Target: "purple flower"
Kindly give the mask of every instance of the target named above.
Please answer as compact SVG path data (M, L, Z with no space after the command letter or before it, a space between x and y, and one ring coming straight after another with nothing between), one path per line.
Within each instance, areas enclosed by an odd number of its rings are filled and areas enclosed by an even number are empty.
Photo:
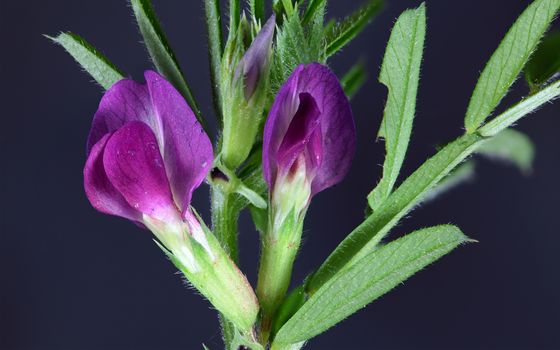
M94 117L87 145L88 158L84 169L85 187L86 194L92 205L101 212L126 218L141 224L145 216L162 221L169 221L182 218L190 222L194 219L189 207L193 190L199 186L212 165L213 157L212 145L191 109L174 87L157 73L150 71L145 71L146 84L141 84L129 79L123 79L112 86L105 94Z
M350 105L335 75L326 67L317 63L298 66L280 90L271 108L265 127L263 145L263 173L271 191L273 200L277 193L286 192L285 185L289 183L307 187L286 191L295 195L302 195L308 200L317 193L340 182L348 172L355 152L356 137L354 124Z

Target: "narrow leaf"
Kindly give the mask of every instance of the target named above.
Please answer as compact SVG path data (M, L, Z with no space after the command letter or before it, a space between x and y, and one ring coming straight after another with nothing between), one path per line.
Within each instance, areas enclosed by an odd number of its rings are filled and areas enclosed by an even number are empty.
M327 46L326 51L327 57L331 56L337 52L355 38L358 34L362 32L370 21L379 13L383 6L383 0L368 0L368 2L361 7L355 12L344 19L339 23L333 27L332 31L327 34Z
M346 266L366 255L377 248L379 243L388 233L414 206L418 205L428 192L476 149L484 139L476 134L463 136L445 146L434 156L428 160L402 183L381 205L381 206L340 243L334 251L311 277L307 285L307 291L311 294L315 293L319 288Z
M324 63L326 59L324 49L322 23L315 21L310 28L304 28L301 22L298 11L294 11L291 16L285 16L283 25L278 30L276 37L276 45L271 75L271 90L269 94L270 98L273 98L280 87L299 64L307 64L313 62L317 62ZM317 18L321 18L320 14L316 14Z
M383 170L383 177L376 187L368 196L369 205L375 211L379 206L390 194L398 177L408 147L415 111L417 90L425 36L425 6L421 5L418 9L405 11L398 19L392 31L385 54L379 79L388 89L388 96L385 108L383 121L378 135L386 140L386 155Z
M367 73L363 61L360 61L351 67L351 69L343 76L341 80L341 84L346 95L348 99L352 99L356 94L364 85L367 79Z
M56 37L47 37L64 48L83 68L87 72L92 76L95 81L105 89L107 89L119 80L124 79L124 74L103 55L85 40L79 36L70 32L60 34Z
M527 64L524 70L525 72L525 78L533 91L537 91L543 86L552 78L560 72L560 32L554 32L546 35L544 39Z
M200 112L188 85L179 66L175 56L168 42L154 11L150 0L131 0L131 4L141 33L151 58L158 71L162 74L179 90L195 113L202 124Z
M304 25L309 23L311 20L319 10L324 10L324 8L326 4L326 0L309 0L309 2L304 13L303 20L302 20Z
M213 97L214 108L216 112L218 121L221 121L222 117L221 107L222 103L222 99L219 79L221 71L221 61L223 53L222 33L222 29L220 13L220 7L219 0L205 0L205 5L206 23L208 36L210 73L211 82Z
M528 174L532 169L532 164L534 159L535 151L534 145L528 136L520 132L513 129L505 129L484 143L478 148L477 153L492 159L496 159L510 162L518 166L521 171Z
M285 12L288 17L291 17L295 11L295 8L293 2L292 4L292 0L282 0L283 7Z
M527 97L517 104L495 118L479 129L479 133L483 136L493 136L516 122L521 118L535 111L544 104L553 100L560 95L560 81L554 83L533 95Z
M230 0L229 3L229 28L230 34L234 33L237 29L239 26L240 21L241 17L240 0Z
M263 23L265 19L265 7L264 0L250 0L250 9L255 19Z
M299 310L306 300L305 292L303 286L300 286L293 290L284 300L278 310L275 316L272 329L272 334L273 336L278 333L279 329Z
M319 289L280 330L275 338L275 342L289 344L309 339L323 332L392 289L417 272L449 252L461 244L468 242L468 238L455 226L443 225L417 231L390 243L369 254L350 266L342 270Z
M560 0L536 0L523 12L510 29L503 40L486 65L478 81L470 101L465 119L465 127L469 133L475 132L498 105L523 68L560 7Z

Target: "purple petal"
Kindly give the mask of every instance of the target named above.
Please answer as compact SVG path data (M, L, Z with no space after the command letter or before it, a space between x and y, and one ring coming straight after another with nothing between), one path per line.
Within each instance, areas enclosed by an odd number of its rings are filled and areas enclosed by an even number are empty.
M147 71L145 75L155 112L161 120L161 132L164 140L163 157L174 197L184 217L191 201L192 193L202 182L212 166L213 160L213 151L211 142L193 112L178 91L168 82L156 73Z
M170 211L174 209L174 205L165 169L156 138L150 127L142 122L134 121L126 124L118 130L108 139L103 156L103 163L108 179L130 206L145 214L158 219L165 219Z
M146 84L141 84L129 79L123 79L112 86L104 95L94 118L88 141L88 153L94 144L106 134L114 132L129 122L136 121L142 122L149 126L155 135L161 154L162 154L174 199L184 213L187 209L194 189L198 187L211 167L213 159L212 145L208 137L203 130L191 109L180 94L173 86L157 73L148 70L145 74Z
M321 144L320 113L316 103L312 96L307 93L301 93L299 97L299 106L288 128L278 151L278 165L281 170L285 171L289 171L297 158L303 154L306 162L308 173L315 173L320 164L322 153Z
M103 158L104 153L107 142L112 134L105 134L92 148L85 165L84 172L84 184L86 195L93 207L101 212L112 215L123 217L132 221L141 222L142 214L127 203L124 198L110 182L104 169Z
M280 146L299 107L299 97L301 93L308 93L315 101L320 112L321 139L319 147L315 138L313 149L316 154L322 154L320 164L312 183L312 195L341 181L348 172L355 152L356 136L352 114L349 103L335 75L326 67L317 63L298 66L282 87L279 92L271 108L265 127L263 145L263 172L268 185L272 187L278 171L278 153Z
M272 15L261 29L246 52L241 60L239 61L235 75L236 80L241 76L244 76L245 96L247 100L252 96L256 89L260 78L263 73L267 68L271 48L275 29L276 21L275 15Z

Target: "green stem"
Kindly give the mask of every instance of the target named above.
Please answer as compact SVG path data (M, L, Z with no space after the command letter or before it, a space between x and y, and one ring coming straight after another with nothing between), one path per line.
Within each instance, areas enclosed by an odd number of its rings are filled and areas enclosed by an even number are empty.
M235 194L230 192L226 189L219 186L212 186L211 193L212 217L212 229L214 234L235 263L239 262L238 261L237 243L238 217L240 212L233 204Z
M225 188L219 185L214 185L211 189L212 221L213 232L222 246L230 256L233 261L237 263L238 259L237 238L237 230L239 211L233 204L235 194L231 193ZM225 348L229 349L234 337L235 331L233 324L220 314L219 317Z
M259 337L259 341L264 347L268 342L274 317L285 296L290 283L293 264L300 244L302 231L302 220L295 224L283 224L282 227L273 227L272 220L269 220L268 232L264 236L262 242L262 252L258 277L257 291L257 295L261 305L261 320Z

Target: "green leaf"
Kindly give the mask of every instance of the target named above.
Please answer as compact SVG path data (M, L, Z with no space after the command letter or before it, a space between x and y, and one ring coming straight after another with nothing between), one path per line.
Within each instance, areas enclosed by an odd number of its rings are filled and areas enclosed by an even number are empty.
M456 167L449 175L445 177L433 188L426 194L422 200L425 203L434 199L438 197L442 194L466 182L470 181L474 178L475 174L475 162L472 160L470 160Z
M498 105L523 68L560 7L560 0L536 0L520 15L486 65L478 81L470 101L465 119L465 126L468 133L473 133L479 128Z
M273 99L279 89L296 67L300 64L307 64L313 62L317 62L324 63L326 58L324 52L324 38L323 25L321 20L322 16L316 12L316 19L310 26L304 27L301 22L298 11L294 11L291 16L286 16L283 24L278 30L276 38L276 46L271 73L271 80L269 98Z
M109 88L116 82L124 78L124 74L103 55L85 40L79 36L70 32L60 34L56 37L47 37L64 48L83 68L87 72L92 76L95 81L105 89Z
M479 129L479 133L483 136L487 137L496 135L501 131L510 126L521 118L535 111L540 107L548 102L552 101L560 95L560 81L558 81L536 93L527 97L517 104L495 118Z
M411 175L383 202L381 206L340 243L334 251L311 277L307 285L308 293L313 294L331 278L344 268L368 254L377 248L379 243L398 222L417 205L421 202L427 193L468 156L473 153L484 139L475 133L461 137L445 146L434 156L428 160Z
M392 31L387 47L380 74L379 81L388 88L388 95L382 123L378 136L385 139L386 147L386 155L383 168L383 177L376 187L368 196L369 205L375 211L390 194L398 177L408 147L415 111L417 91L424 44L426 24L425 7L423 3L419 8L405 11L398 19Z
M470 241L456 226L443 225L417 231L392 242L370 253L355 263L344 268L318 290L280 330L274 341L283 344L291 344L312 338L328 329L389 291L417 272L449 252L461 244Z
M325 6L326 4L326 0L309 0L309 2L304 13L303 19L302 21L304 25L309 23L318 11L324 11Z
M337 52L355 38L359 34L360 34L376 15L379 13L383 6L383 1L379 0L369 0L352 14L345 18L339 23L333 27L326 37L327 39L326 54L328 58Z
M532 91L537 91L559 72L560 72L560 32L556 32L547 34L544 39L527 64L524 70L526 80L529 84Z
M287 16L290 17L295 13L293 12L297 12L292 1L293 0L282 0L283 8Z
M230 35L234 34L237 29L239 26L241 18L241 9L240 0L230 0L229 3L229 33Z
M367 79L367 74L363 60L359 62L352 66L350 70L343 76L341 80L341 84L346 95L348 99L352 99L356 94L364 85Z
M511 162L519 167L519 169L525 173L531 172L535 153L534 145L528 136L520 132L513 129L505 129L484 143L478 148L477 153L492 159L496 159Z
M166 77L182 94L202 124L200 111L185 79L174 54L168 42L154 11L150 0L131 0L131 5L146 46L152 60L158 71Z
M256 20L263 22L265 19L265 7L264 0L250 0L250 8L251 12Z
M220 7L219 0L205 0L205 5L206 23L208 35L209 51L210 74L213 97L214 108L216 112L218 121L222 121L222 111L221 113L222 100L219 77L221 73L221 61L223 53L222 28L220 14Z
M305 292L303 286L299 286L292 291L290 293L285 299L282 304L279 308L277 312L273 322L272 333L273 337L286 322L303 306L306 300Z
M251 205L249 205L249 209L251 216L253 222L257 231L261 234L263 234L266 232L268 223L268 211L265 209L259 208L255 206Z

